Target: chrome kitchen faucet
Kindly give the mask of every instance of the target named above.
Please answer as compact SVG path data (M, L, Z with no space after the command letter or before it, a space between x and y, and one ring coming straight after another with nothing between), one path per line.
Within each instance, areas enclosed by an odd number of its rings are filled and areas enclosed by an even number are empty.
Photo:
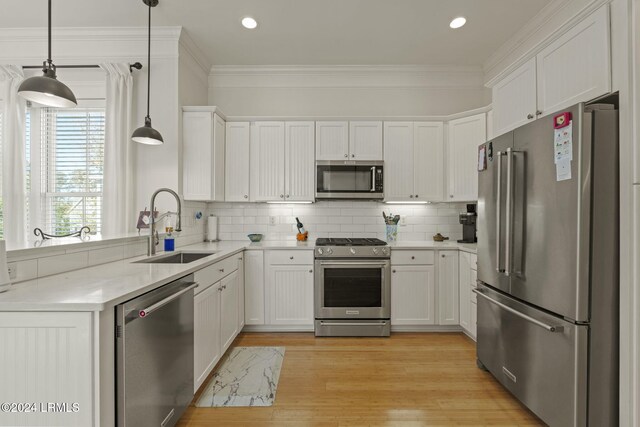
M181 229L181 202L177 193L169 188L160 188L153 193L150 204L150 232L148 247L148 256L155 255L156 251L156 247L159 243L159 237L155 226L156 222L154 217L155 207L155 199L158 194L162 192L167 192L171 194L175 197L177 204L177 225L175 231L180 233ZM158 217L159 221L165 215Z

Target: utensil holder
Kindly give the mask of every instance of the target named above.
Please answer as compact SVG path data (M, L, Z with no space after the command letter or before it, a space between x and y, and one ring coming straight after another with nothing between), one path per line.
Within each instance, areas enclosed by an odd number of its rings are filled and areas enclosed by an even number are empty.
M391 224L387 224L386 227L386 238L387 242L393 242L397 241L397 239L398 225Z

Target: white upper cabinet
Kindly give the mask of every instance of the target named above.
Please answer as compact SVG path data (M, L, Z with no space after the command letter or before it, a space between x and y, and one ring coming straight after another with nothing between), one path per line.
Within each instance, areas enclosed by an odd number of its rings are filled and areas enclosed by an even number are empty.
M328 122L316 122L316 160L323 161L331 160L335 161L346 160L382 160L383 156L382 127L382 121L356 121L352 122L340 121L330 121Z
M414 168L413 155L414 149L413 126L413 122L384 122L384 137L385 141L384 152L384 192L386 201L399 201L412 200L414 193Z
M443 124L439 122L384 122L385 201L438 201L442 199L444 167L443 168L444 155Z
M226 125L226 146L225 155L226 159L225 176L225 200L236 202L249 201L249 180L250 150L250 122L228 122Z
M446 200L451 201L472 201L477 200L478 186L478 175L477 166L478 146L486 141L486 115L484 113L450 121L449 126L447 162L448 166L448 192Z
M251 168L250 172L251 180L251 201L261 202L270 201L314 201L314 122L255 122L252 127L251 140Z
M383 159L383 142L382 121L359 121L349 123L349 159L358 161L365 160L371 160L378 161Z
M209 107L202 107L203 111L192 109L183 112L183 196L185 200L204 201L224 201L225 195L225 121Z
M349 156L349 123L345 121L337 122L316 122L316 160L347 160Z
M414 122L414 150L413 154L414 170L414 200L421 201L440 201L443 199L444 179L444 126L442 122Z
M259 202L274 201L284 201L285 183L284 155L285 147L285 129L284 122L256 122L252 124L251 135L251 168L250 173L251 177L250 194L251 200Z
M492 91L493 101L493 105L494 135L497 136L514 129L536 118L536 59L532 58L494 86Z
M315 153L314 122L285 122L285 197L286 201L313 201L315 197L314 185L315 181L315 163L314 159Z
M611 90L611 56L609 18L609 5L605 4L566 32L553 40L525 63L493 85L493 135L497 136L514 129L530 121L578 103L591 100L607 93Z
M566 33L554 41L537 55L537 77L538 109L541 115L546 115L579 102L587 101L607 93L611 90L611 78L609 20L608 5L604 5Z

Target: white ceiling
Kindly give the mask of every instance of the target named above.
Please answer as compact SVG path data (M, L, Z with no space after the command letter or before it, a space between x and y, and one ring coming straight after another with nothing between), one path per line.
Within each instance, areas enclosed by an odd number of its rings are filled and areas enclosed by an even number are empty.
M424 64L453 65L480 65L526 22L548 4L551 0L160 0L160 4L153 10L153 25L183 26L214 65L418 65ZM146 26L147 9L141 0L53 0L53 24L58 27L127 26ZM0 0L2 11L0 15L0 28L41 27L46 25L46 0ZM256 30L247 30L240 26L240 19L248 14L256 18L259 24ZM452 18L461 15L468 17L467 25L460 30L451 30L448 25Z

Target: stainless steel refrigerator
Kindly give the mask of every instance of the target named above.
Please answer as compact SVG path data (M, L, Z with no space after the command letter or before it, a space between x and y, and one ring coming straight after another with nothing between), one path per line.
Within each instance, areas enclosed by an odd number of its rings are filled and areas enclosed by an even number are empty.
M537 120L483 144L479 151L477 334L477 364L490 371L496 379L549 426L618 426L619 258L619 180L617 99L612 96L595 104L580 104Z

